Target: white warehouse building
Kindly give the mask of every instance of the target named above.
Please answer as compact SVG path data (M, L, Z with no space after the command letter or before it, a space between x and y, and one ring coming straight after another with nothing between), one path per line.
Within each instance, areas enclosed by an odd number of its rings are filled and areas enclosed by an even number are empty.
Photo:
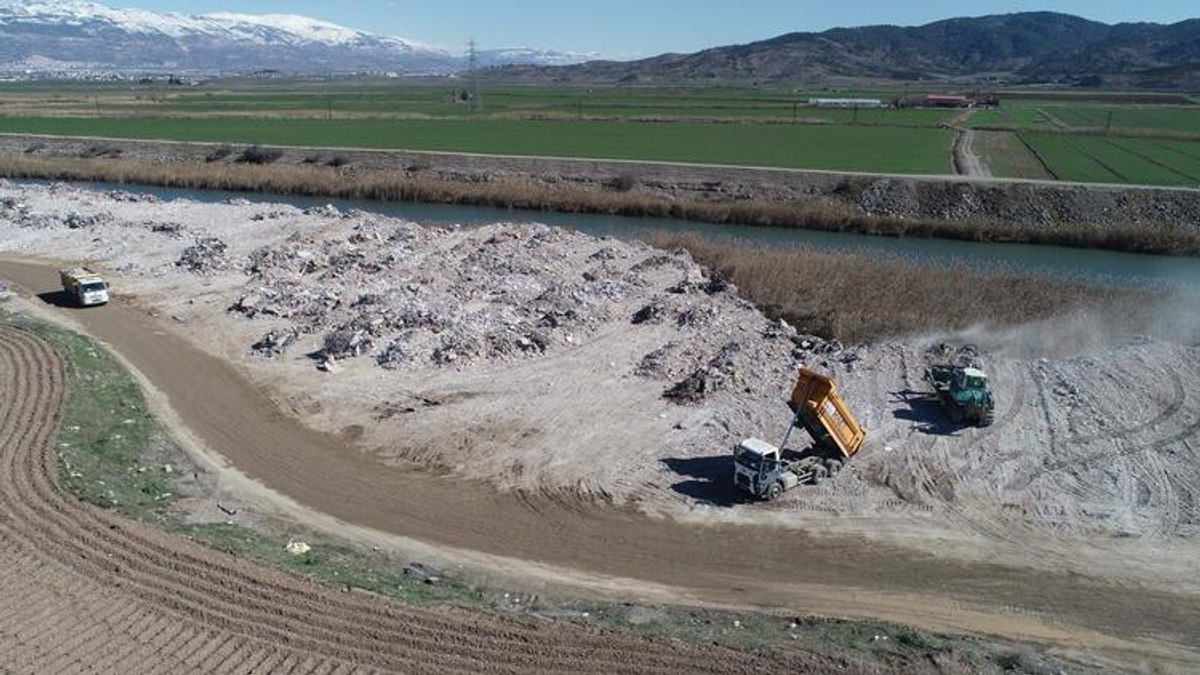
M808 102L811 106L830 108L879 108L888 107L888 104L878 99L854 98L810 98Z

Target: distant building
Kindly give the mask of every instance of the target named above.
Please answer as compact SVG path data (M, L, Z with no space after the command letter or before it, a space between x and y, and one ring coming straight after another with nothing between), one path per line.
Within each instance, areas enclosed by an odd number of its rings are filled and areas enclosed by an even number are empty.
M931 94L924 97L924 105L928 107L963 108L969 108L975 106L975 101L969 97L958 95L951 95Z
M854 98L810 98L808 104L815 107L832 108L878 108L887 107L887 104L878 99Z

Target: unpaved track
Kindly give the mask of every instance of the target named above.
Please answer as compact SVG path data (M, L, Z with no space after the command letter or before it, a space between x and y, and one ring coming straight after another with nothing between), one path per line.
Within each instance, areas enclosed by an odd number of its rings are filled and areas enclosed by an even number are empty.
M242 472L299 503L345 521L439 545L682 589L682 596L724 603L753 604L835 615L884 618L937 629L980 631L1117 654L1162 655L1174 662L1198 664L1200 605L1194 596L1120 585L1075 574L952 561L857 538L817 537L759 526L687 525L593 503L498 493L487 486L392 468L334 438L311 431L281 412L265 393L246 383L231 365L196 350L139 310L119 301L103 308L86 311L65 310L88 332L117 350L164 394L185 425ZM0 276L43 292L55 282L54 269L34 264L0 263Z
M414 610L355 593L345 593L248 563L80 502L59 491L54 444L66 390L63 365L48 344L25 332L0 326L0 514L0 671L49 673L86 671L136 673L360 672L394 670L411 673L636 672L640 673L805 671L828 663L736 655L718 648L669 645L567 625L531 627L497 618L451 610Z
M972 178L992 178L991 171L980 155L976 151L977 135L975 130L969 129L961 129L954 145L955 168L960 175Z

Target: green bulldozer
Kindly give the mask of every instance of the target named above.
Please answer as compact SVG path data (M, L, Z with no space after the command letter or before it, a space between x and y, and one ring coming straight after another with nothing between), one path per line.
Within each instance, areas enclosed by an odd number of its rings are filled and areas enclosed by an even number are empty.
M956 424L965 422L982 427L988 426L993 422L994 408L994 400L992 392L988 385L988 378L985 372L977 368L951 365L934 365L926 370L925 379L931 384L952 422Z

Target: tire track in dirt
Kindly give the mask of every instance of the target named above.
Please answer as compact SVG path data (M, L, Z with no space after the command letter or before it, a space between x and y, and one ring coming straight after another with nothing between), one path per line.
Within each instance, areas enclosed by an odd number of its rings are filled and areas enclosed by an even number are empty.
M1200 419L1192 420L1195 399L1190 399L1181 372L1167 369L1157 381L1162 382L1164 391L1129 390L1125 395L1131 402L1145 398L1153 403L1153 417L1124 420L1125 407L1114 414L1097 410L1086 398L1074 401L1074 396L1066 403L1068 419L1085 421L1098 416L1104 423L1101 431L1079 433L1071 422L1069 431L1056 439L1053 459L1047 458L1036 477L1042 492L1062 496L1049 512L1037 512L1035 522L1047 528L1061 530L1063 522L1074 523L1073 534L1079 534L1078 518L1089 510L1111 519L1131 519L1130 527L1143 538L1160 540L1169 546L1180 531L1186 498L1179 490L1188 482L1171 476L1171 466L1179 460L1164 461L1164 454L1174 454L1186 439L1200 434ZM1057 400L1058 386L1049 376L1037 380L1042 415L1052 427L1053 409L1065 405ZM1137 374L1119 371L1107 376L1117 382L1137 382ZM1047 555L1071 556L1053 542L1047 542ZM1064 519L1062 510L1072 508L1081 512ZM1126 506L1110 512L1115 492L1117 502ZM1115 476L1115 483L1106 482L1105 476Z
M986 499L980 499L970 494L957 494L954 488L966 478L957 472L935 476L930 470L931 461L924 458L938 451L942 455L931 462L940 467L954 467L954 463L946 454L950 452L941 436L934 436L927 445L918 452L910 464L924 496L951 520L988 539L1003 541L1016 549L1036 555L1042 551L1029 537L1029 524L1022 518L1009 517ZM955 453L969 453L989 439L1002 434L1015 423L1026 405L1028 380L1030 373L1027 368L1013 368L1009 371L993 371L993 384L999 390L1003 386L1002 411L990 426L967 430L972 434L968 443L954 447Z
M122 672L238 672L295 662L295 672L358 672L362 667L415 672L757 672L801 667L801 662L739 655L714 647L683 647L573 626L536 627L455 610L415 610L336 590L247 563L74 500L58 490L53 444L66 385L62 366L48 344L22 331L0 328L0 383L7 395L0 412L0 595L22 600L0 618L0 666L35 672L77 671L89 665Z

